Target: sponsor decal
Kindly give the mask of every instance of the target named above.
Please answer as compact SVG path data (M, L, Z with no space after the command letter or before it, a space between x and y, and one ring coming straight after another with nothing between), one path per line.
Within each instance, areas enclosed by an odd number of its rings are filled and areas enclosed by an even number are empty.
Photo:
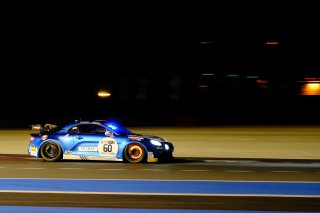
M154 156L153 152L148 152L148 158L154 158Z
M115 139L114 139L110 137L106 137L108 138L103 138L103 139L99 141L98 147L98 151L100 155L107 156L113 156L117 154L118 150L118 144Z
M144 139L143 137L132 135L128 136L129 139L135 141L140 141Z
M67 142L68 141L72 140L71 136L70 138L69 135L70 134L66 134L66 135L59 137L59 140L62 140Z
M78 151L87 152L97 152L98 151L98 147L88 146L90 147L78 147Z
M69 155L73 154L72 153L72 151L70 150L66 150L64 154Z
M33 144L31 144L29 150L30 155L35 156L37 156L37 147Z
M154 153L152 152L148 152L148 157L147 162L158 162L158 158L154 158Z
M148 157L147 162L158 162L158 158L149 158Z
M36 152L37 151L37 147L35 145L31 145L30 151L31 150L32 152Z

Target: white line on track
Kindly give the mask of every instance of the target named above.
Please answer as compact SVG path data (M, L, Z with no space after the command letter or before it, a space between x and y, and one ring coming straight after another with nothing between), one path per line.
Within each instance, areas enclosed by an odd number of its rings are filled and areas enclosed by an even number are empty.
M202 172L211 171L209 170L181 170L179 171L188 172Z
M0 169L7 168L5 167L0 167Z
M163 169L141 169L139 170L150 171L167 171L169 170Z
M127 169L99 169L97 170L106 171L118 171L129 170Z
M0 190L0 193L6 192L15 193L31 193L40 194L44 193L57 194L57 193L62 194L95 194L116 195L158 195L175 196L179 195L179 196L183 195L184 196L223 196L227 197L230 196L235 197L235 196L239 197L243 196L256 197L301 197L306 198L304 197L316 198L320 198L320 196L318 195L301 195L273 194L221 194L191 193L151 193L131 192L98 192L90 191L92 192L71 191L41 191L21 190Z
M45 168L33 168L27 167L25 168L16 168L19 169L32 170L40 170Z
M6 178L0 177L0 180L9 180L7 179L14 180L74 180L95 181L138 181L159 182L208 182L221 182L228 183L232 182L253 183L308 183L319 184L320 182L318 181L285 181L277 180L279 181L257 180L250 180L252 181L244 180L228 180L218 179L214 180L210 179L202 179L195 180L177 179L174 180L170 179L128 179L130 178L124 179L113 179L99 178L101 179L95 178L90 178L86 179L82 178Z
M301 171L291 171L287 170L285 171L272 171L270 172L277 173L301 173Z
M71 170L83 170L85 168L58 168L58 169Z
M255 171L243 170L225 170L226 172L239 173L252 173Z
M233 163L238 161L230 160L204 160L205 162L210 163L214 163L219 162L217 163L226 162Z

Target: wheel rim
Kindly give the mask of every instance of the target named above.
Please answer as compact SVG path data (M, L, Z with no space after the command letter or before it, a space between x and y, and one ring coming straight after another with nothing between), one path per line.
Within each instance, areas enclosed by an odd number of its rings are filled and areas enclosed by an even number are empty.
M52 158L56 157L59 151L58 148L58 146L54 144L48 144L45 146L44 153L48 158Z
M134 145L130 147L129 150L129 156L130 158L135 160L140 158L142 156L143 152L142 148L141 147L137 145Z

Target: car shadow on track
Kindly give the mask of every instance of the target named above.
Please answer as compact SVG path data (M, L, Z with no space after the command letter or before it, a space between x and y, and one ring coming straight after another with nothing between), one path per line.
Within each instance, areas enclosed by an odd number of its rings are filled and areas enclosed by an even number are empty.
M170 161L166 162L165 160L165 162L159 161L159 163L192 163L205 162L205 160L204 159L190 158L186 158L178 157L180 158L175 158Z

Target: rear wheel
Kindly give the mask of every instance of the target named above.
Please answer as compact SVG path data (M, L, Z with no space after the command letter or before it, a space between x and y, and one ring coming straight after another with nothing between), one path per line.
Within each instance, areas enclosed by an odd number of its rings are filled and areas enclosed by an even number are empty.
M45 142L41 147L41 148L40 152L42 157L45 161L54 162L52 161L57 161L61 160L62 156L62 150L59 144L53 141L47 141L49 142Z
M137 163L144 162L146 159L146 153L144 147L142 145L135 143L131 144L130 144L125 148L124 153L124 160L131 163Z

